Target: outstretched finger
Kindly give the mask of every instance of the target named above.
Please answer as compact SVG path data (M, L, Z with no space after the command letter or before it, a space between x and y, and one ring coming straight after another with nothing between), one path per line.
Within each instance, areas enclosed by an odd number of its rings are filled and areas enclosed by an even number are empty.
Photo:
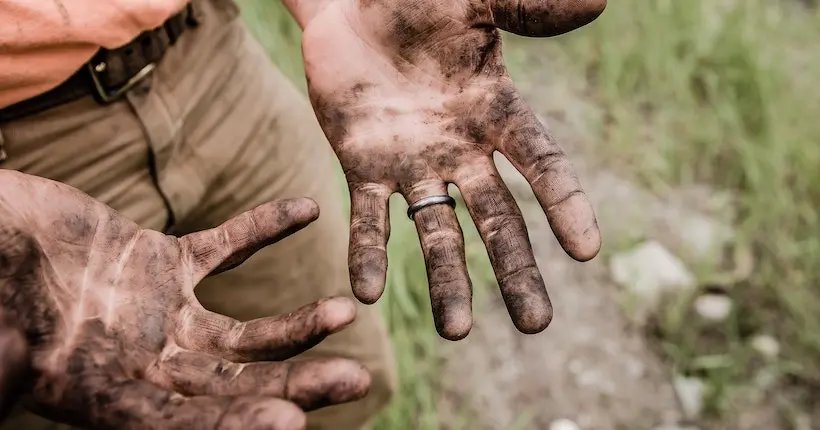
M552 229L563 249L573 258L579 261L588 261L597 255L601 246L601 237L592 205L582 190L576 174L567 156L548 133L543 125L520 99L508 120L510 125L502 138L500 150L530 184L535 195L546 215Z
M326 337L346 327L355 320L356 308L352 299L337 297L322 300L305 306L292 313L242 322L192 305L182 309L176 333L177 343L184 348L215 355L236 362L263 361L279 361L293 357L311 348L319 343Z
M472 287L467 268L463 235L454 208L446 204L436 204L421 208L413 214L425 261L433 315L437 331L444 338L450 340L458 340L467 336L472 326ZM441 194L445 194L447 188L443 188Z
M492 12L493 24L501 29L518 35L534 37L547 37L559 35L576 29L590 23L602 14L607 4L607 0L491 0L490 5Z
M99 429L189 430L194 429L223 430L303 430L306 425L306 416L295 404L280 399L264 396L206 396L186 397L145 380L131 380L111 381L100 375L100 382L106 382L88 391L83 413L87 413L89 427ZM85 381L91 384L95 381Z
M355 297L362 302L368 304L375 303L381 296L385 287L387 268L387 243L390 232L389 215L389 204L390 190L380 185L350 185L351 207L350 235L349 254L349 270L352 289Z
M370 383L370 375L362 365L351 360L339 358L331 358L291 362L262 362L243 364L233 363L217 357L169 346L155 365L148 369L146 377L151 381L188 396L199 395L260 395L281 398L293 402L306 411L360 399L367 393Z
M481 168L471 169L470 172L488 172L479 176L462 178L456 183L485 245L508 311L517 329L524 333L533 334L544 330L549 324L552 318L552 308L543 279L537 267L523 217L514 198L502 181L491 159L487 158Z
M316 203L307 197L274 201L259 206L230 219L221 225L215 228L189 234L179 239L181 248L188 253L194 284L206 276L216 274L234 268L259 250L282 239L306 226L318 217L319 209Z

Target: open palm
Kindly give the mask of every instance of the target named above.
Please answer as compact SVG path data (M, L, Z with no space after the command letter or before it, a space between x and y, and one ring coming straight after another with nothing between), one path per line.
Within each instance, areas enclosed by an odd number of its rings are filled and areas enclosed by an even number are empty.
M4 312L26 334L33 376L23 391L25 406L46 417L94 429L302 429L305 423L304 411L360 398L368 391L369 375L357 362L332 358L295 362L279 362L312 347L328 335L348 325L355 316L355 305L346 298L329 299L307 306L288 315L240 322L204 309L194 297L194 286L206 276L234 267L256 251L292 233L315 219L319 210L310 199L285 200L266 204L232 219L219 227L178 238L138 227L103 204L66 185L6 170L0 170L0 300Z
M602 243L593 210L568 160L517 91L503 63L499 29L527 36L555 36L591 22L604 10L605 0L468 0L453 2L430 0L331 0L305 25L303 48L310 98L318 118L344 169L351 196L350 274L355 296L367 304L377 301L383 291L387 267L386 244L389 236L388 197L398 191L411 204L426 197L447 194L447 184L457 185L484 242L512 320L520 331L533 334L546 328L552 317L552 309L541 274L535 261L521 212L495 167L492 156L498 150L527 178L556 236L568 254L581 262L596 256ZM424 207L413 215L425 258L436 327L443 337L456 340L466 336L472 326L471 285L465 261L463 236L452 206L439 204Z

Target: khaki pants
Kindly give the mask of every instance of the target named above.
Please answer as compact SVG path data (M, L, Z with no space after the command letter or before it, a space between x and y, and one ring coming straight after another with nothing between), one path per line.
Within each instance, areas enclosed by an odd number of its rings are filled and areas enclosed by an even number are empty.
M0 124L0 144L8 155L0 166L64 182L84 191L147 228L162 230L169 224L174 235L212 227L236 214L272 199L308 196L319 202L321 217L304 230L261 252L236 269L206 280L196 291L205 307L243 320L287 312L324 296L351 295L347 267L348 224L343 213L337 163L307 101L270 62L266 54L238 18L237 6L230 0L203 0L198 4L202 17L200 26L188 30L169 51L152 76L128 94L127 100L101 107L89 97L10 123ZM373 377L370 395L355 403L327 408L308 414L310 429L357 429L366 426L370 418L386 404L395 387L394 365L386 332L376 307L360 305L356 323L330 338L303 356L347 356L366 364ZM61 427L24 412L8 419L0 429L56 429Z

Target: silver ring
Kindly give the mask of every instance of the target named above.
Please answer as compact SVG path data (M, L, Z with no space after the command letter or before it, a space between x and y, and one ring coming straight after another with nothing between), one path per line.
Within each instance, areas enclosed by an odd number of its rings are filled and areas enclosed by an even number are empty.
M422 198L409 206L407 210L407 214L410 219L413 220L414 214L423 208L429 206L440 204L446 204L455 209L456 202L451 196L447 195L435 195Z

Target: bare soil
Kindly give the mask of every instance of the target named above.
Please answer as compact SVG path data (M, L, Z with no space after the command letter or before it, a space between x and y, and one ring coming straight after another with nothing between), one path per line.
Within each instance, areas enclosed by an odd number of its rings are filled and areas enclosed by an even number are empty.
M545 332L532 336L519 334L513 326L497 290L476 302L474 329L464 341L445 344L446 366L444 384L446 395L439 410L450 428L489 429L549 429L553 420L569 418L585 430L689 429L683 423L681 408L673 389L671 367L658 354L659 349L629 317L621 304L622 294L609 277L606 258L607 247L635 236L651 237L674 249L680 238L664 233L683 219L691 218L689 210L708 211L706 207L694 209L694 201L704 202L696 192L684 191L660 200L601 166L589 166L593 123L601 117L595 106L584 94L582 78L561 72L557 66L547 80L518 80L520 88L575 163L585 190L595 205L604 239L604 253L591 262L579 263L572 260L561 250L526 182L502 157L496 157L499 169L516 196L527 223L539 266L547 282L555 312L552 324ZM706 426L717 429L777 429L776 416L772 408L749 411L737 424ZM468 416L467 424L455 417Z

